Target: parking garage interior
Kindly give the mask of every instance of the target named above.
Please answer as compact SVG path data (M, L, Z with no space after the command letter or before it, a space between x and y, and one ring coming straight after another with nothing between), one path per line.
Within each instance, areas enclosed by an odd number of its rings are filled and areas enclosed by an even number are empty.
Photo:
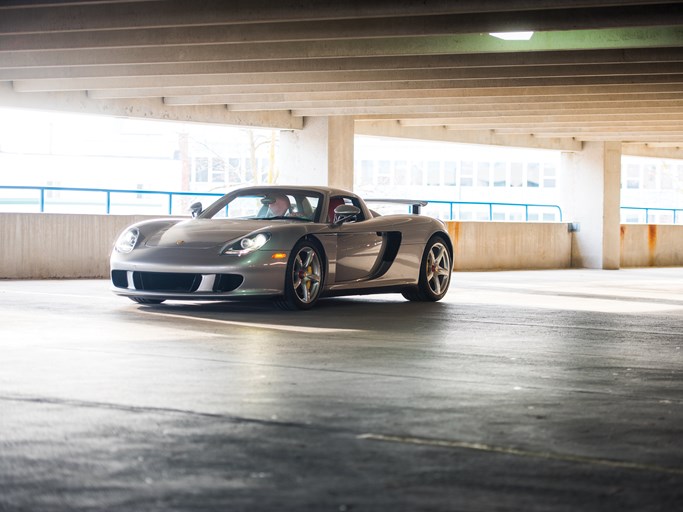
M671 1L529 1L447 2L206 1L194 4L175 0L34 1L8 0L0 4L0 106L136 118L280 129L284 157L281 182L353 188L353 137L363 135L562 151L562 173L570 177L568 222L526 227L502 223L452 223L447 227L455 246L455 270L449 294L439 303L412 303L392 294L322 300L313 311L284 313L267 302L134 304L109 292L107 257L113 237L130 219L103 216L0 213L0 510L676 510L683 497L683 355L683 231L676 225L623 226L618 215L622 154L683 160L683 4Z

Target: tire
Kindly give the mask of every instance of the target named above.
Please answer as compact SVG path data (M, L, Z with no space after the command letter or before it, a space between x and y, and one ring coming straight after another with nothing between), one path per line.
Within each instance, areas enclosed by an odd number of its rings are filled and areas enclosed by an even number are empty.
M439 235L434 235L430 239L425 247L420 266L419 279L417 287L403 292L403 296L410 301L432 302L439 301L446 293L450 284L452 272L452 254L444 238Z
M164 299L151 299L139 297L129 297L129 299L139 304L148 305L157 305L162 303L166 300Z
M312 240L301 240L296 244L289 257L285 276L284 291L284 296L276 299L276 305L282 309L289 310L309 310L317 303L323 288L325 271L323 251L320 245Z

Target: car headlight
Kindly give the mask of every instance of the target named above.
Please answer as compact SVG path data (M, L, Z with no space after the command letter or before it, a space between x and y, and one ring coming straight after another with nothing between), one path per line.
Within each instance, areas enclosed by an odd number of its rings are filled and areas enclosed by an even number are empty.
M117 252L124 253L130 253L135 247L137 243L140 233L138 228L130 228L125 231L120 235L115 244L115 248Z
M258 234L247 236L232 243L225 247L222 251L223 254L231 254L242 255L250 253L263 247L269 240L271 235L268 233L258 233Z

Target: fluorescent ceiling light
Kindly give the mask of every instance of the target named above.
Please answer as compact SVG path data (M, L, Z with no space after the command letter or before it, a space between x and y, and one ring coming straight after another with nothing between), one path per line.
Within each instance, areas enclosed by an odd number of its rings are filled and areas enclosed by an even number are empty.
M494 33L490 33L491 36L501 39L506 40L516 40L518 41L525 40L523 41L530 40L534 33L532 30L527 32L508 32Z

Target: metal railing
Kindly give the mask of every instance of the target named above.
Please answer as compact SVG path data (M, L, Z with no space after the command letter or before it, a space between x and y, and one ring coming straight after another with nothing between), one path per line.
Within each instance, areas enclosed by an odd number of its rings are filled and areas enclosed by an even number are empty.
M24 198L22 204L33 204L38 203L40 212L44 214L46 203L46 192L71 192L94 193L101 193L105 195L105 204L106 214L110 214L112 206L112 195L117 194L156 195L167 196L168 214L171 215L173 210L173 201L174 197L209 197L216 198L225 195L221 193L193 192L185 191L177 192L146 190L107 189L93 188L58 187L48 186L0 186L0 190L31 190L38 191L39 195L37 199ZM1 197L0 199L0 204L4 203Z
M208 197L213 198L222 197L223 193L181 191L174 192L153 190L141 190L90 188L43 186L18 186L0 185L0 190L29 190L38 192L38 198L25 198L4 199L0 196L0 204L11 202L24 205L37 204L41 213L45 212L46 204L46 199L53 199L45 196L49 192L71 192L104 194L105 210L108 215L112 211L112 195L131 195L166 196L167 214L172 215L174 197ZM528 223L530 209L550 209L557 210L559 217L559 222L563 221L563 211L558 205L546 204L491 202L453 201L434 200L436 201L423 201L429 205L447 205L448 218L444 220L453 220L455 216L455 208L462 206L485 207L488 211L488 221L493 220L495 207L524 208L524 218ZM650 212L669 212L673 214L673 224L678 224L679 212L683 212L682 208L650 208L644 207L622 206L621 210L640 211L645 212L645 223L650 223ZM83 207L86 203L74 203Z
M454 220L454 208L461 205L472 206L482 206L488 208L488 220L493 221L493 211L496 206L519 208L523 208L525 221L529 222L529 208L542 208L558 210L560 223L563 219L563 214L562 210L558 205L544 204L518 203L494 202L451 201L436 201L428 201L429 205L438 204L444 204L449 206L449 220Z
M677 212L683 212L683 209L667 208L652 208L640 207L622 206L620 210L628 210L645 212L645 225L650 223L650 211L663 212L671 212L673 215L673 224L677 224Z
M21 204L33 204L37 202L41 213L45 213L46 201L46 192L72 192L104 194L106 214L110 214L112 209L112 195L132 194L139 195L159 195L167 197L167 212L170 216L173 211L173 197L210 197L214 198L221 197L223 193L197 192L191 192L187 191L175 192L152 190L141 190L90 188L43 186L0 186L0 190L30 190L37 191L39 195L37 199L21 198ZM488 208L488 220L493 220L493 211L496 206L523 208L525 221L529 221L529 208L547 208L556 209L559 214L559 221L562 222L562 209L556 205L517 203L487 202L449 201L422 201L431 205L448 205L449 216L447 220L453 220L456 207L463 205L468 206L483 206ZM85 203L75 203L79 206L85 206ZM0 205L4 202L0 196Z

